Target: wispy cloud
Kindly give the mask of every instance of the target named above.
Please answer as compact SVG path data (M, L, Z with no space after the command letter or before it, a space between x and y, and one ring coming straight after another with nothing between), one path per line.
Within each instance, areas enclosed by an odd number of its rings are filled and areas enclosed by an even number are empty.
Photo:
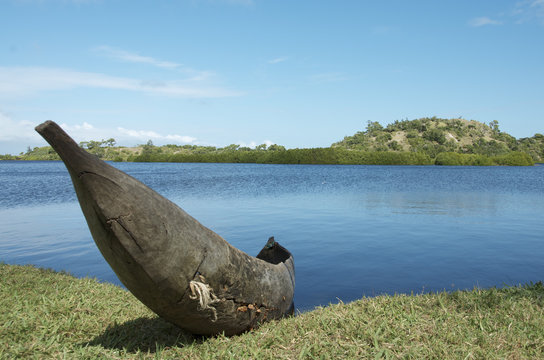
M77 141L99 140L103 139L114 138L119 145L132 146L143 143L151 140L158 145L170 143L171 144L188 144L195 143L197 138L188 135L170 134L165 135L151 130L129 129L121 127L107 128L96 127L84 121L82 124L69 124L63 123L59 125L72 136Z
M269 140L265 140L259 143L255 141L246 142L240 141L239 141L234 144L240 145L241 147L245 147L254 148L258 146L258 145L265 144L268 148L271 144L272 145L276 143Z
M117 131L121 136L132 138L136 140L143 141L150 140L154 141L167 142L171 142L183 144L188 144L196 142L197 138L185 135L181 135L173 134L162 135L154 131L144 130L140 130L128 129L121 127L117 127Z
M524 23L533 21L537 21L544 24L544 0L522 0L524 1L519 1L515 4L515 8L513 12L512 12L514 17L517 18L517 23Z
M93 48L93 50L98 53L111 58L122 61L126 62L147 64L158 67L168 69L175 69L180 68L184 65L178 63L167 61L160 60L152 57L139 55L139 54L116 48L109 46L104 45Z
M287 61L288 59L288 57L277 57L279 58L275 58L268 61L269 64L275 64Z
M35 142L40 139L39 135L34 131L34 126L38 125L28 121L17 121L13 119L8 115L4 113L0 112L0 127L3 131L0 131L0 142ZM23 149L19 150L22 151Z
M474 18L469 21L469 25L473 27L479 27L489 25L499 25L503 23L497 20L494 20L488 17L476 17L478 18Z
M219 87L210 86L192 79L186 80L178 80L160 81L111 76L102 73L84 72L69 69L57 68L29 67L0 67L0 97L17 97L46 91L67 90L79 88L99 88L138 92L154 95L184 98L215 98L239 96L243 93Z
M489 25L500 25L510 23L523 24L533 22L539 22L544 25L544 0L522 0L514 3L511 8L497 14L495 18L488 17L486 16L474 18L468 21L468 25L474 27L479 27Z
M150 56L144 56L138 53L105 45L101 45L94 48L91 50L95 53L118 61L130 63L142 64L178 72L190 77L185 80L198 81L208 80L214 76L214 72L203 70L196 70L183 64L170 61L161 60Z
M151 139L156 145L173 144L197 144L197 138L188 135L172 134L162 134L154 131L138 129L129 129L121 127L104 128L94 126L88 122L84 122L79 124L71 124L61 123L60 125L76 142L114 138L119 145L130 146L144 143ZM2 130L0 133L0 153L10 153L15 154L26 150L26 146L46 146L45 141L38 135L34 129L37 123L23 120L15 120L5 113L0 112L0 127Z

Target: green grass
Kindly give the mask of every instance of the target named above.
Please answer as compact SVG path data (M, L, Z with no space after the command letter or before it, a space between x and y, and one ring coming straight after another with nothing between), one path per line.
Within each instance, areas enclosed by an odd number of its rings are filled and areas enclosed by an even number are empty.
M429 294L384 296L365 298L349 304L332 305L279 321L267 323L257 329L239 336L230 337L197 338L185 333L156 316L125 290L110 284L100 283L92 279L77 279L67 274L32 267L0 264L0 358L72 358L80 359L109 358L113 359L134 358L198 358L307 359L370 358L498 359L523 359L544 358L544 286L540 283L517 287Z

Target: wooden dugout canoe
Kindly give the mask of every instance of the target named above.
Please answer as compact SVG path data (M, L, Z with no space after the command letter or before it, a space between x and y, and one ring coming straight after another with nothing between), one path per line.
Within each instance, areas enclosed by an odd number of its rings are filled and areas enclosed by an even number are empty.
M54 148L65 164L71 177L78 199L95 243L120 280L134 296L160 316L178 326L195 334L210 335L221 333L232 336L253 328L263 321L280 318L292 312L295 281L294 263L292 254L271 238L256 258L235 248L214 232L205 227L176 205L139 181L85 151L54 122L46 121L36 127L36 131Z

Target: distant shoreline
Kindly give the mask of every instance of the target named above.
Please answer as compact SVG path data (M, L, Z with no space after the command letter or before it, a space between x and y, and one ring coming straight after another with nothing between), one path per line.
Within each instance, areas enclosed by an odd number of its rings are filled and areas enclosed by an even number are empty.
M79 143L82 148L103 160L121 162L170 162L193 163L253 163L276 164L395 165L466 165L487 166L494 165L529 166L544 160L544 135L536 133L533 137L517 139L501 130L497 121L485 124L475 120L431 118L397 121L384 127L377 122L369 121L365 130L346 137L328 147L286 149L284 146L276 144L261 144L252 148L235 144L222 147L195 145L176 145L172 144L157 146L150 140L145 144L132 147L116 146L116 139L83 141ZM29 148L19 155L0 155L0 160L59 160L58 154L49 146Z
M117 162L154 162L195 163L243 163L266 164L289 164L338 165L437 165L460 166L532 166L536 164L527 153L514 151L504 155L496 156L490 156L475 154L464 154L452 152L439 153L434 159L427 154L412 152L389 152L352 150L334 147L326 148L267 150L244 150L218 151L203 153L164 153L159 146L156 151L123 157L116 155L115 148L97 156L103 160ZM0 156L0 160L33 161L43 161L60 160L57 153L47 148L44 155Z

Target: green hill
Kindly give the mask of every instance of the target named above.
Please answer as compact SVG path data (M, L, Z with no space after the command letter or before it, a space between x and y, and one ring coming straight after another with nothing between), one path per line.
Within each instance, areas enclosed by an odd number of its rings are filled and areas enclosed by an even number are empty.
M380 123L369 121L365 131L360 131L351 136L347 136L342 140L331 145L332 147L366 151L379 151L414 152L426 154L435 159L441 153L454 153L480 155L490 157L505 156L513 152L522 152L530 155L535 162L540 162L544 160L544 135L536 133L533 137L518 139L504 132L500 131L498 122L495 120L488 125L474 120L456 119L445 119L433 117L410 120L397 121L384 127Z

